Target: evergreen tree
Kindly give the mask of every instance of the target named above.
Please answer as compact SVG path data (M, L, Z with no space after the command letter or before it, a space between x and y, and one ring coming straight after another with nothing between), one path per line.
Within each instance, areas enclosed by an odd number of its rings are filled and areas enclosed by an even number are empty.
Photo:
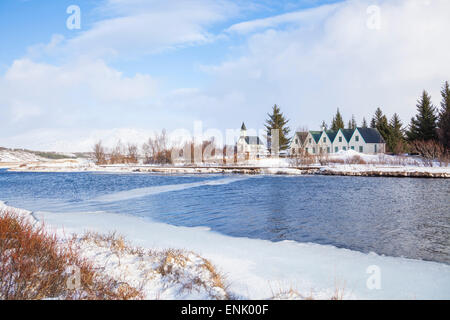
M340 129L344 129L344 122L339 110L339 107L335 116L335 118L334 116L332 122L331 126L331 130L336 131L337 131Z
M362 128L367 128L368 126L367 122L365 117L363 117Z
M431 102L431 98L428 93L424 90L421 97L418 101L417 107L418 113L415 117L411 119L411 123L407 134L409 141L418 140L425 140L425 141L437 139L437 117L435 113L435 109Z
M374 115L371 121L371 128L375 128L381 123L383 115L381 108L378 107L376 110Z
M390 151L394 153L399 153L403 152L404 146L404 132L402 123L397 113L395 113L391 119L389 123L389 135L386 140L387 146Z
M288 121L281 112L279 107L275 104L272 110L272 114L268 114L269 118L266 121L265 128L266 126L267 133L268 147L270 151L272 143L271 137L272 133L271 131L275 129L279 129L279 147L280 151L288 149L291 140L288 136L291 129L287 125Z
M351 120L349 120L347 125L347 129L352 129L352 124Z
M356 116L352 115L351 124L351 129L353 129L353 130L357 128L357 123L355 119L355 117Z
M441 142L446 149L450 149L450 89L448 81L444 85L441 92L442 98L441 104L441 108L439 114L439 121L438 125L439 129L439 137Z
M381 109L382 108L377 108L377 109L374 116L371 121L371 128L376 128L380 133L384 140L387 141L390 134L390 130L387 118L383 113Z

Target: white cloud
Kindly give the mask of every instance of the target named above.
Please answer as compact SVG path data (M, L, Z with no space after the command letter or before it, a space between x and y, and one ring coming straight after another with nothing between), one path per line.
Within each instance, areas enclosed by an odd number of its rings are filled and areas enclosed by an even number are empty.
M154 0L106 0L95 10L102 15L107 16L87 29L82 25L81 32L73 38L65 39L58 35L54 36L48 45L37 45L30 48L30 54L35 55L43 54L53 56L88 56L92 58L119 58L124 59L144 56L176 48L202 44L213 41L217 37L208 31L211 26L224 21L239 11L239 6L227 0L180 0L176 1Z
M367 27L367 7L374 2L359 0L340 3L328 11L321 7L302 12L238 24L229 29L241 32L252 32L241 49L244 53L219 65L209 66L202 68L216 78L214 92L241 92L248 106L254 106L248 116L254 115L259 123L263 123L265 115L261 108L268 110L271 104L278 103L291 119L293 125L305 124L312 128L318 127L322 119L328 121L339 106L348 119L353 112L361 120L363 116L370 117L379 105L390 115L397 111L406 123L415 111L416 100L425 88L433 94L435 105L440 98L439 91L442 84L450 76L450 64L448 57L450 42L444 40L446 31L450 29L450 2L443 0L428 1L412 0L378 1L381 11L381 30L372 30ZM295 21L296 16L301 23L304 16L313 17L306 25ZM291 23L281 28L275 28L278 23Z
M109 0L103 13L114 17L98 24L67 43L59 37L53 38L50 46L36 49L52 52L71 47L75 52L68 57L78 57L73 62L54 65L35 62L29 59L17 59L0 80L0 116L11 121L0 128L1 144L7 139L39 146L72 147L69 151L76 151L86 147L103 134L107 137L116 137L111 128L192 129L193 120L203 120L205 129L214 127L222 129L238 127L244 120L249 128L260 129L272 104L277 103L291 120L291 127L306 125L311 129L318 128L322 120L329 121L338 106L348 120L354 113L359 121L365 116L369 118L378 106L391 116L396 111L406 123L415 112L415 103L423 88L429 90L436 105L439 101L441 84L450 76L450 42L446 41L446 33L450 28L450 2L446 0L379 0L381 18L380 31L367 28L367 8L374 1L364 0L351 0L333 5L235 24L225 30L232 47L239 43L241 47L222 53L228 58L223 63L202 67L211 80L206 87L175 89L165 96L158 88L158 83L152 76L141 74L127 77L101 60L92 57L109 52L123 55L161 50L171 47L209 41L211 25L226 18L234 8L227 3L202 0L190 2L180 2L178 7L159 1L132 0L138 6L128 10L125 0ZM113 131L138 140L139 136L120 131ZM156 20L148 20L148 15L157 14ZM154 4L154 12L147 11ZM235 35L240 42L232 42Z
M330 5L322 5L324 6L299 11L282 14L271 17L259 19L237 23L226 29L226 32L233 33L246 34L263 30L263 29L279 27L287 24L304 27L304 26L312 24L317 24L318 20L319 19L323 20L325 16L331 14L340 5L336 4L332 4Z
M117 128L113 129L106 129L102 130L92 129L87 132L82 130L76 129L61 130L59 129L38 129L25 132L8 138L0 137L0 145L8 147L18 147L28 149L43 151L74 152L78 152L91 151L95 143L101 140L104 146L108 148L114 147L119 140L125 146L129 143L133 143L141 147L143 143L147 141L149 137L154 136L154 131L142 129L130 128Z
M154 101L158 83L148 75L137 74L132 77L126 77L121 73L109 67L102 61L81 60L59 66L33 62L27 59L21 59L15 61L0 79L0 116L10 119L10 123L3 125L0 129L3 135L10 134L28 128L51 126L69 127L74 126L91 126L96 123L100 125L101 121L111 113L117 113L145 108Z

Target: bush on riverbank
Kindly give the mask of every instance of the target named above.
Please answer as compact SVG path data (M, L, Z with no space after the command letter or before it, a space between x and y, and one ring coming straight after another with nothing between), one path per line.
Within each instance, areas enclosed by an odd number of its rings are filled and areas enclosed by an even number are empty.
M2 210L0 214L0 299L12 300L61 299L136 299L141 297L141 292L127 285L114 280L97 272L89 261L83 259L75 248L72 241L61 244L55 235L49 234L42 225L37 225L32 223L12 210Z
M160 299L190 298L195 299L229 299L231 296L225 283L225 279L208 260L192 252L172 249L162 250L151 250L131 246L123 238L114 233L105 235L89 232L81 236L74 235L70 238L60 238L48 232L42 223L33 221L29 216L10 208L0 209L0 300L72 299L97 300Z

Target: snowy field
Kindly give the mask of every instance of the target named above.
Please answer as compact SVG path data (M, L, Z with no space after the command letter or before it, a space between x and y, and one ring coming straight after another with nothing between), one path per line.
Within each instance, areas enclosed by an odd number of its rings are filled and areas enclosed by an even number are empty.
M119 255L102 245L90 243L81 243L85 256L91 259L108 274L131 283L142 284L147 299L210 299L214 297L224 298L225 293L215 286L202 266L204 259L211 261L218 271L226 276L226 284L231 297L242 299L300 299L304 298L327 299L337 296L344 299L450 299L450 265L395 257L380 256L374 253L368 254L327 246L289 241L277 242L225 236L211 231L206 228L194 228L178 227L130 216L102 212L80 213L54 213L36 212L31 215L26 211L21 211L32 219L44 221L49 229L56 231L62 239L73 233L81 235L88 231L104 234L115 232L123 236L133 245L152 250L181 249L190 254L189 263L185 264L182 271L186 278L197 276L206 283L211 283L211 287L207 290L199 288L180 294L179 284L158 276L148 277L152 272L152 262L132 254Z
M97 166L93 161L86 159L65 159L57 160L43 159L31 153L19 151L0 150L0 168L7 168L12 171L25 172L29 171L40 172L82 172L86 171L93 172L113 172L117 173L142 172L151 172L165 174L185 174L248 173L297 175L313 173L305 170L309 168L317 173L321 173L348 175L361 175L365 173L372 173L373 175L394 174L398 176L415 174L432 175L446 178L450 178L450 165L442 164L437 161L427 163L418 157L406 156L395 156L382 154L374 155L362 154L352 150L342 151L322 157L311 157L307 164L298 163L295 159L279 158L265 158L243 161L237 164L229 164L230 169L226 171L227 166L220 163L199 164L186 166L181 164L166 166L135 164L124 164ZM240 168L241 172L233 172L233 168ZM252 170L258 167L257 171Z
M0 149L0 163L6 163L27 162L31 162L44 161L45 159L34 154L29 152L23 151L14 151L7 149Z

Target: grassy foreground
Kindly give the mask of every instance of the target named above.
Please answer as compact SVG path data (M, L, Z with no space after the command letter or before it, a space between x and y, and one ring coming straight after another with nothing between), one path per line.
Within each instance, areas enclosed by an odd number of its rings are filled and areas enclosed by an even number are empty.
M92 233L61 239L48 231L43 224L34 222L12 209L0 210L0 299L14 300L53 299L114 300L200 297L207 299L230 299L223 276L215 270L214 266L207 260L193 253L180 250L148 250L129 246L123 238L114 234L104 235Z

